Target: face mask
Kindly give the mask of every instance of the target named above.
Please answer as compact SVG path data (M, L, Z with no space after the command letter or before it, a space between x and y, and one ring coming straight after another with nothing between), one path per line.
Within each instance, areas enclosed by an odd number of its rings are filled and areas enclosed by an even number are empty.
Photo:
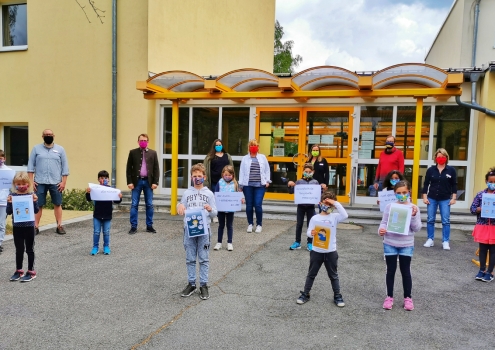
M53 136L45 136L43 137L45 144L47 144L48 145L53 143Z
M394 186L401 180L395 179L391 179L390 182L391 185Z
M0 159L0 166L2 166L3 165L5 161L2 159Z
M311 152L312 156L314 156L315 157L319 155L319 151L313 151Z
M400 194L396 194L396 197L398 201L402 203L407 202L409 197L409 193L408 193L404 195Z
M204 183L204 178L193 178L193 181L195 185L200 185Z
M142 140L138 142L140 143L139 144L140 148L144 148L143 149L147 147L148 143L148 141Z
M224 181L229 182L227 183L231 182L233 177L231 176L225 176L223 177Z
M437 157L436 160L437 164L443 165L444 164L447 162L447 158L445 157Z
M304 171L303 176L303 178L310 179L313 177L313 173L305 173Z
M108 179L104 179L103 181L103 185L107 186L108 184Z
M386 142L385 144L387 149L390 149L394 147L394 142Z
M487 183L487 185L488 189L492 191L495 190L495 183Z
M29 186L27 185L17 185L16 188L16 190L20 192L24 192L28 190Z
M215 151L217 152L221 152L223 148L223 146L221 145L215 145Z
M258 152L259 148L258 146L250 146L249 149L250 153L254 154Z

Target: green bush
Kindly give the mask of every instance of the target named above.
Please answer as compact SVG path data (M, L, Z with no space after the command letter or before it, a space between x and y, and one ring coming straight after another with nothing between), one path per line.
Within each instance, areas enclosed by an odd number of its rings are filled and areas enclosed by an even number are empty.
M63 193L62 209L65 210L87 211L91 211L94 209L93 202L86 200L86 190L82 189L73 189L69 190L64 190ZM52 209L54 208L53 204L49 195L47 195L46 203L43 207L47 209Z

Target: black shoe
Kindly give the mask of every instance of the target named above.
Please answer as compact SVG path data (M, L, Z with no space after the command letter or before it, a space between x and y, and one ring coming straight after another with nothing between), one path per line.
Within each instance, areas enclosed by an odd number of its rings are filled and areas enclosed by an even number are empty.
M209 298L208 286L206 285L204 286L200 286L200 298L204 300L210 299Z
M156 230L152 227L154 226L147 226L146 231L146 232L155 233L156 233Z
M193 294L196 290L196 286L194 286L189 283L183 291L182 290L181 296L184 297L188 297Z
M56 233L62 235L66 234L66 232L63 227L64 226L59 225L56 230Z
M344 307L345 305L344 301L341 294L339 293L335 293L334 296L334 303L339 307Z
M40 232L38 227L35 227L35 235L38 235Z
M131 228L128 233L131 234L135 234L137 232L137 228L135 227L131 227Z
M301 293L300 297L297 299L296 303L299 304L303 304L309 301L310 299L310 295L309 293L307 294L302 291L299 293Z
M0 248L0 254L3 250L3 247L1 245Z

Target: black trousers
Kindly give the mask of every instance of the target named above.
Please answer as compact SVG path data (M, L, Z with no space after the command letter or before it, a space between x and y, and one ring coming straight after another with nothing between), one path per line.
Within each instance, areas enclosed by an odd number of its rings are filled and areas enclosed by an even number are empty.
M479 243L479 252L480 270L486 271L490 273L492 273L494 269L495 265L495 244L487 244ZM489 262L488 269L486 269L486 260L488 253L489 255Z
M310 254L310 264L306 281L304 288L304 293L309 294L315 279L323 263L324 264L331 282L332 287L334 294L340 293L340 288L339 279L337 271L337 267L338 255L337 251L326 253L322 253L311 251Z
M34 247L35 229L34 226L24 227L19 227L13 226L13 232L14 242L16 250L16 269L21 270L23 266L23 262L24 252L26 252L28 257L28 270L31 271L34 269L34 262L35 258Z
M315 212L314 205L309 205L299 204L297 207L297 213L296 236L296 242L300 243L301 242L302 230L304 222L304 218L306 217L307 221L307 228L311 219L315 214ZM307 243L312 243L312 238L307 237Z
M222 243L224 231L225 223L227 227L227 243L232 243L233 235L233 228L234 212L218 212L217 216L218 218L219 223L218 232L218 243Z
M407 256L399 255L399 265L402 277L404 296L404 298L411 298L412 288L412 279L410 267L411 267L411 257ZM394 283L395 276L397 265L397 255L386 255L386 268L387 266L386 276L387 296L393 297Z

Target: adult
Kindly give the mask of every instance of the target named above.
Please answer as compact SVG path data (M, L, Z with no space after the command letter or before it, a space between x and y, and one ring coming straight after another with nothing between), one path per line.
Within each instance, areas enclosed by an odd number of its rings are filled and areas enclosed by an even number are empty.
M306 163L310 163L313 165L314 169L313 179L318 181L323 190L327 190L326 189L329 183L329 167L327 162L325 158L321 154L320 145L313 145L311 148L311 152L306 162Z
M51 199L54 206L54 213L57 224L56 233L61 234L67 234L62 225L62 193L65 188L69 170L65 149L61 146L54 143L55 135L51 129L45 129L42 133L43 143L35 145L31 152L28 163L27 171L30 180L33 184L33 189L38 197L39 212L35 214L35 233L39 234L39 223L42 216L43 207L46 203L46 196L49 191Z
M389 135L386 139L385 147L385 151L380 154L378 166L376 172L375 180L374 184L375 190L382 190L383 186L383 182L386 176L393 170L398 170L402 174L404 174L404 156L402 152L395 147L395 136Z
M221 173L224 167L228 165L233 166L233 162L231 157L226 151L224 147L221 139L216 139L212 144L211 148L209 152L206 156L203 162L206 170L206 178L204 181L204 186L206 186L213 192L215 192L215 188L217 184L221 178Z
M144 192L144 196L146 209L146 232L157 233L153 226L153 190L158 187L159 179L159 166L157 152L148 148L149 138L147 134L139 134L137 143L140 147L130 150L127 162L126 173L128 187L132 192L132 197L130 215L130 220L131 228L128 234L134 234L137 232L138 218L138 208L141 192Z
M239 188L244 193L246 205L246 212L248 224L247 232L251 233L253 229L253 207L256 213L256 226L255 233L262 233L262 203L266 189L271 182L270 177L270 166L265 155L259 153L259 145L257 139L251 139L248 144L249 153L243 157L240 167L239 184Z
M434 158L436 165L431 166L426 173L423 188L423 201L427 206L427 232L428 238L423 247L434 247L435 219L438 207L440 209L440 213L442 225L442 244L444 250L450 250L449 242L450 236L450 206L456 203L457 191L457 178L455 169L447 165L449 160L449 155L445 149L439 148L435 153Z

